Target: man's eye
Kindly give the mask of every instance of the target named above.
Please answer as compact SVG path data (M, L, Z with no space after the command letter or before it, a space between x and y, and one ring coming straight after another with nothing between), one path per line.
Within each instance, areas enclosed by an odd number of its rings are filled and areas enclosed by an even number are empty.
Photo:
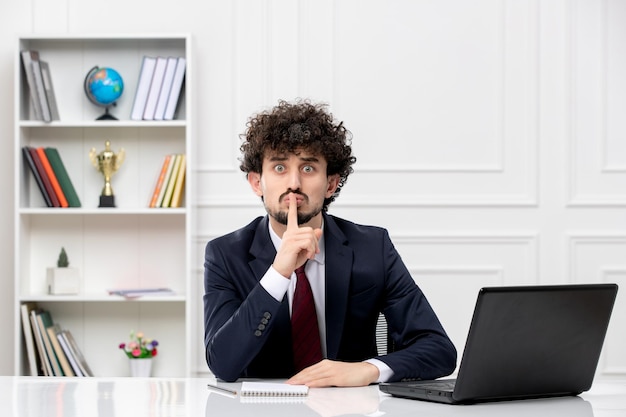
M274 169L277 173L281 173L285 171L285 167L282 165L276 165Z
M307 173L312 173L314 170L315 169L311 166L304 166L303 169L304 172Z

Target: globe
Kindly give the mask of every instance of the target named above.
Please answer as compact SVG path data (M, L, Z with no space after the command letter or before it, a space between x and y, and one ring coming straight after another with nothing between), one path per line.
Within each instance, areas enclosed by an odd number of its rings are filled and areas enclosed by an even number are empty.
M94 66L88 73L85 78L84 85L85 92L88 98L92 103L105 108L105 114L97 118L97 120L118 120L109 113L109 107L115 106L116 102L122 95L124 88L123 80L120 74L112 68Z

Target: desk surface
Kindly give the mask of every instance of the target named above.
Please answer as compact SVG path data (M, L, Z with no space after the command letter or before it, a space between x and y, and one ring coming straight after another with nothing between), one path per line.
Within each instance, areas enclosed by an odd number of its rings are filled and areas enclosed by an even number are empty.
M216 383L212 378L104 378L0 377L0 404L10 405L11 409L3 411L2 415L17 417L86 416L93 417L194 416L264 417L297 416L329 417L343 415L376 417L381 416L395 417L402 416L461 416L465 417L480 416L532 417L562 415L569 417L609 417L626 416L626 380L596 381L591 390L576 397L558 398L491 403L462 406L444 405L391 397L378 391L378 387L311 389L308 396L301 399L286 399L282 402L270 399L246 400L238 396L217 393L206 388L208 383ZM238 390L240 383L218 383L219 386Z

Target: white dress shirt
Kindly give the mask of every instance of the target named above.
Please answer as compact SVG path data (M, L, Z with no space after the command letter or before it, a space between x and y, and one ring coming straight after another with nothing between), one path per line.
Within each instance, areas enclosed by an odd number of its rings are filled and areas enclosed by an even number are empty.
M305 268L305 273L312 289L320 333L320 338L323 356L327 358L326 338L325 295L325 259L324 238L323 235L319 242L319 253L316 254L314 259L307 261ZM287 279L271 266L262 278L260 283L267 292L276 300L281 301L286 293L288 298L289 308L291 314L293 296L297 280L294 271L292 274L291 279ZM377 382L385 382L389 380L394 372L382 361L375 359L370 359L366 361L376 366L379 370L379 377ZM268 227L272 241L277 251L281 244L281 238L275 233L270 224Z

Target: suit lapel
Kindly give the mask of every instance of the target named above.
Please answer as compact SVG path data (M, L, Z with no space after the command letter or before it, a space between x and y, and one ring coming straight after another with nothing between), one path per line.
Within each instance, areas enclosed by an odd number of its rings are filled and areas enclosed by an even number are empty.
M266 215L257 225L250 249L251 260L249 264L257 281L259 281L272 263L276 253L276 251L270 237L268 227L268 218Z
M333 359L337 356L343 332L353 260L353 251L347 244L346 238L331 216L324 215L324 223L325 255L326 261L325 265L326 317L327 352L328 358Z

